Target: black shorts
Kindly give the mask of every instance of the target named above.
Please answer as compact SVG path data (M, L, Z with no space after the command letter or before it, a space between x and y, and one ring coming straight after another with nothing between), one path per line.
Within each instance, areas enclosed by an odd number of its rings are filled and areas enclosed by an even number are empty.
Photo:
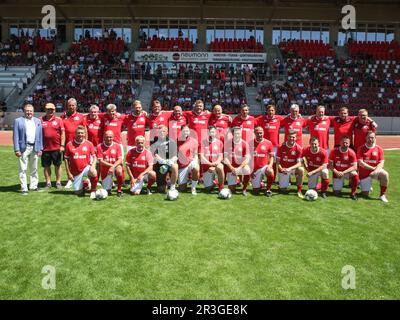
M55 166L60 166L62 162L61 152L59 151L44 151L42 154L41 161L42 167L48 167L52 165L52 164Z

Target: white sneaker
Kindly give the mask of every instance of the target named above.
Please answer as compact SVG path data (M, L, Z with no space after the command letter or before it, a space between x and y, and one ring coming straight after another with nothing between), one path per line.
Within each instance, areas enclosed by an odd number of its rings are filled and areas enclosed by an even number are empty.
M67 189L71 189L73 182L70 180L68 180L68 181L64 188Z
M150 189L147 189L146 192L147 195L152 195L152 193Z
M195 188L192 188L191 191L192 195L197 195L197 192Z
M92 200L96 199L96 192L91 192L90 195L90 199L94 199Z
M386 203L388 203L389 202L385 195L383 195L379 197L380 200Z

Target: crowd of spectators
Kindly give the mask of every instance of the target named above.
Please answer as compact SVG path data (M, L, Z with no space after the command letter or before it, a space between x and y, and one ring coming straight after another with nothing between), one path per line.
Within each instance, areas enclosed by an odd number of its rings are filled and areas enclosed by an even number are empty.
M327 106L327 112L336 113L341 106L347 106L351 112L366 107L373 116L400 116L400 63L391 60L357 59L338 59L329 57L314 59L297 58L287 58L285 62L288 77L286 83L262 86L259 91L258 100L263 104L275 103L277 107L277 112L283 114L287 113L292 102L301 105L304 114L312 114L319 103Z
M194 102L199 99L204 101L205 108L209 110L216 104L220 104L226 113L237 113L241 105L246 103L245 80L246 68L232 66L227 69L220 67L208 66L204 65L202 68L198 65L190 65L188 66L180 65L179 70L173 65L172 70L166 66L159 65L156 70L154 77L155 84L153 92L153 100L159 100L165 110L170 110L176 105L180 105L185 110L191 109Z

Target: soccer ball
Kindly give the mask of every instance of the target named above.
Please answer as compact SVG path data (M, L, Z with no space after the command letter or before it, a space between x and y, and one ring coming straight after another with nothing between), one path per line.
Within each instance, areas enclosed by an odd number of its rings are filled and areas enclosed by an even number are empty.
M161 175L162 173L163 175L167 173L169 169L169 166L165 164L163 165L161 165L159 169Z
M98 200L102 200L107 198L108 194L107 190L103 189L98 189L96 192L96 199Z
M305 194L305 199L307 199L309 201L314 201L318 198L318 194L315 190L311 189L309 189Z
M179 195L179 193L176 189L174 190L170 190L167 192L166 199L170 201L174 201L178 199Z
M232 194L230 190L226 188L223 189L219 192L218 197L221 199L230 199L232 196Z

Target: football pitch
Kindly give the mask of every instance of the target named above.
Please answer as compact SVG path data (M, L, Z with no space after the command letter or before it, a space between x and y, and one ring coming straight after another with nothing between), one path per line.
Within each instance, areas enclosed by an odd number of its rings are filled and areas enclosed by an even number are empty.
M390 202L386 204L378 200L379 186L375 180L371 200L351 201L346 188L342 198L332 196L312 202L298 199L293 185L290 195L277 195L277 186L273 186L274 197L234 195L231 200L218 200L216 194L210 195L201 192L195 197L190 194L181 194L177 202L164 201L164 195L158 194L118 198L114 195L103 201L91 201L88 196L80 199L67 190L31 193L24 198L19 193L17 160L10 147L0 147L0 299L400 299L400 169L400 151L385 151L386 167L391 180L387 195ZM353 289L343 289L343 266L354 266ZM54 290L42 286L43 278L48 275L41 271L46 266L53 268ZM43 183L43 173L40 169L40 178Z

